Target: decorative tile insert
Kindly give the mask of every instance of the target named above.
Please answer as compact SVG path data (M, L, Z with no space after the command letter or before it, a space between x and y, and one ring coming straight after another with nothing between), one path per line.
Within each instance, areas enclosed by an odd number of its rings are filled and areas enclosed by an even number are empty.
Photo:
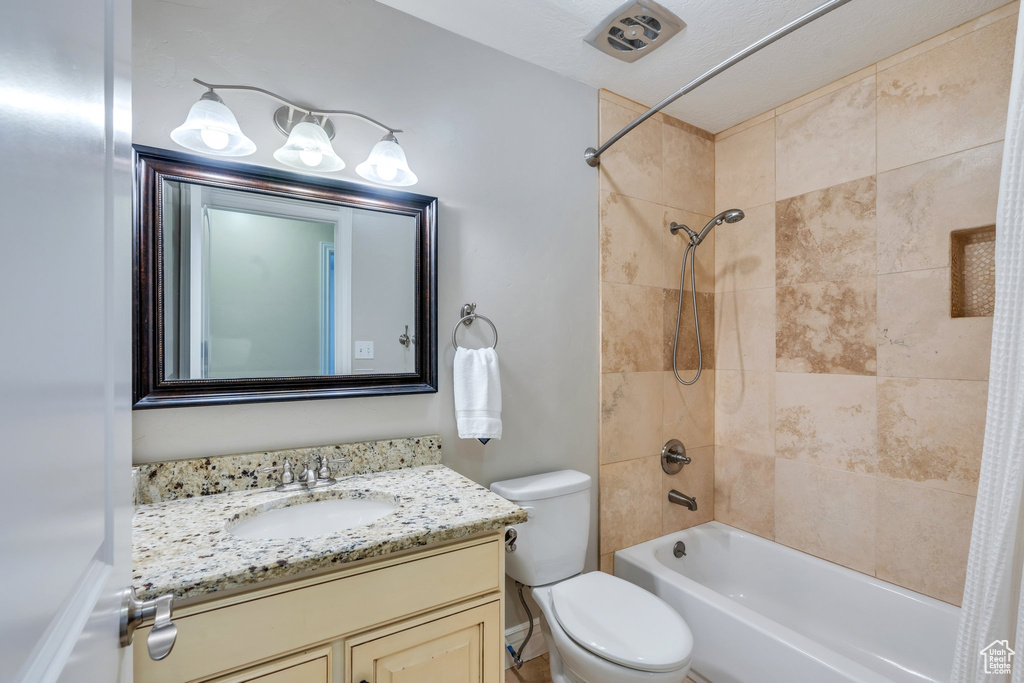
M435 435L416 437L332 445L144 464L133 468L136 504L148 504L221 493L274 486L279 480L279 472L260 472L262 467L277 467L287 458L299 471L302 463L311 462L323 454L331 458L347 458L350 462L332 464L336 477L441 464L441 436Z
M877 366L876 339L876 277L865 277L831 282L820 282L778 287L776 291L776 367L779 372L798 372L875 375Z
M994 312L995 292L995 226L991 225L972 229L953 231L950 236L951 244L951 317L973 317L992 316Z
M776 202L775 220L776 280L778 286L827 280L838 280L875 275L876 271L876 182L874 175Z

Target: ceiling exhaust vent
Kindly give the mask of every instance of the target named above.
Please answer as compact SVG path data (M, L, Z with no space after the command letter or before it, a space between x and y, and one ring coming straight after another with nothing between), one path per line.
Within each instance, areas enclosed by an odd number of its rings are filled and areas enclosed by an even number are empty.
M648 54L663 44L685 27L685 23L668 10L652 0L632 0L616 10L597 28L586 37L585 41L603 52L626 62L633 62Z

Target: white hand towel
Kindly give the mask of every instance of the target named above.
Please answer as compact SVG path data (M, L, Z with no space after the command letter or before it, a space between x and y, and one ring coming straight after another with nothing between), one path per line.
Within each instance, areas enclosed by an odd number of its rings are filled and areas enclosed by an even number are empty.
M502 431L501 412L501 389L497 354L493 348L469 349L459 347L456 351L454 361L454 397L459 437L465 439L478 438L483 443L492 438L500 439Z

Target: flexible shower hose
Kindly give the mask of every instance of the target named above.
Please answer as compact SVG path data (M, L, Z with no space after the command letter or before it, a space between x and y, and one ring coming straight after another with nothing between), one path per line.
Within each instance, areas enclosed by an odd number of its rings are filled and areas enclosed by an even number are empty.
M683 256L677 311L677 319L672 354L672 366L675 377L681 384L689 386L697 382L702 372L702 351L699 327L699 320L695 284L695 260L696 246L692 241L687 246ZM687 381L680 377L677 365L677 353L683 301L687 259L689 258L690 264L691 293L693 309L695 336L696 337L698 366L696 374L692 379Z

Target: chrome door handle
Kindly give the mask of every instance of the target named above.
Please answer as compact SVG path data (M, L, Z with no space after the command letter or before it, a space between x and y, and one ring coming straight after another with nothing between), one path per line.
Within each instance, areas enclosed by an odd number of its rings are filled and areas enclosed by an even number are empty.
M415 336L409 336L409 325L405 325L405 333L399 336L399 343L409 349L410 344L415 344L416 342Z
M123 590L120 614L120 643L123 648L132 644L135 630L148 621L153 620L153 627L147 639L147 648L151 659L158 661L164 659L171 651L176 641L177 627L171 620L173 596L169 593L147 601L138 600L133 586Z

